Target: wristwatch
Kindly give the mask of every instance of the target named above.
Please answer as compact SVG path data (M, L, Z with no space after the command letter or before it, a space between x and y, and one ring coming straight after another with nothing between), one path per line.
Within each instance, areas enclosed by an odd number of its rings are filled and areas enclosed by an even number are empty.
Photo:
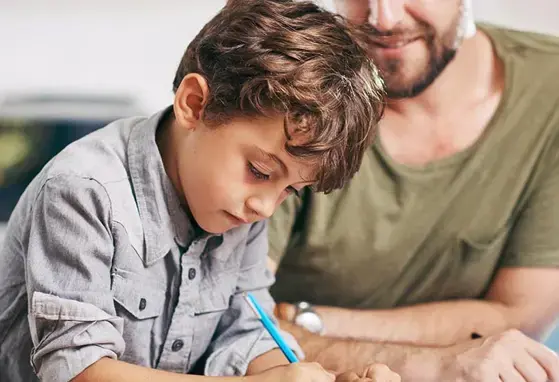
M320 315L316 312L311 304L304 301L302 301L295 304L296 312L293 321L296 325L301 327L312 333L319 334L324 334L324 325Z

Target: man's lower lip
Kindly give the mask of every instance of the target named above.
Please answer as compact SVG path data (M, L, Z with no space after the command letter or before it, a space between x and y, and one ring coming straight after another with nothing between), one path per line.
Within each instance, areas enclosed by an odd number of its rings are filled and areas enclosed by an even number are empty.
M374 45L379 49L381 49L387 51L398 51L415 42L420 39L418 38L411 40L401 43L391 45L380 43L382 42L375 42Z
M380 47L379 50L386 53L396 53L402 51L402 48L404 47Z

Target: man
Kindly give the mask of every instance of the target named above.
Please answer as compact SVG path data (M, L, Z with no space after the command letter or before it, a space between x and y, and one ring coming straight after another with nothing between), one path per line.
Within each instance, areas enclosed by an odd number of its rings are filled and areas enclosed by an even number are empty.
M318 360L331 369L353 368L372 359L387 364L405 380L446 381L456 380L529 381L559 380L559 362L556 355L535 340L542 338L559 314L559 175L559 39L482 25L476 32L467 0L337 0L338 11L363 27L370 37L369 51L383 74L389 98L377 141L365 156L361 170L344 190L321 196L305 193L300 199L293 197L274 216L271 223L271 268L277 268L277 281L272 291L276 300L293 304L280 306L279 314L287 328L298 337L309 359ZM313 335L298 326L323 334Z

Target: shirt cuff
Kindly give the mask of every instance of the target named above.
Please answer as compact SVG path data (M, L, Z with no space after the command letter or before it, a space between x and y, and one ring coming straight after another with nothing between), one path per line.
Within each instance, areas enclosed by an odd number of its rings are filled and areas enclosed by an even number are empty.
M29 320L34 346L31 357L33 368L41 380L56 382L63 382L70 381L88 367L102 358L106 357L117 359L124 351L125 344L122 335L123 320L119 317L110 315L101 309L91 304L59 297L35 291L33 295Z
M207 376L244 376L250 363L258 357L270 351L278 348L278 346L265 329L260 329L247 334L240 338L229 346L217 350L210 355L207 360L204 374ZM293 337L289 334L282 331L281 334L286 343L296 354L300 360L304 360L304 353Z

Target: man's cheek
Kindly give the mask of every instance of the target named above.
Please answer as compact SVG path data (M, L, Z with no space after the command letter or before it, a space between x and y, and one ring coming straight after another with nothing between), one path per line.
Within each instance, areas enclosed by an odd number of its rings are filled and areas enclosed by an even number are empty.
M369 0L334 0L336 10L345 17L355 23L364 23L367 21L368 17L370 11Z

